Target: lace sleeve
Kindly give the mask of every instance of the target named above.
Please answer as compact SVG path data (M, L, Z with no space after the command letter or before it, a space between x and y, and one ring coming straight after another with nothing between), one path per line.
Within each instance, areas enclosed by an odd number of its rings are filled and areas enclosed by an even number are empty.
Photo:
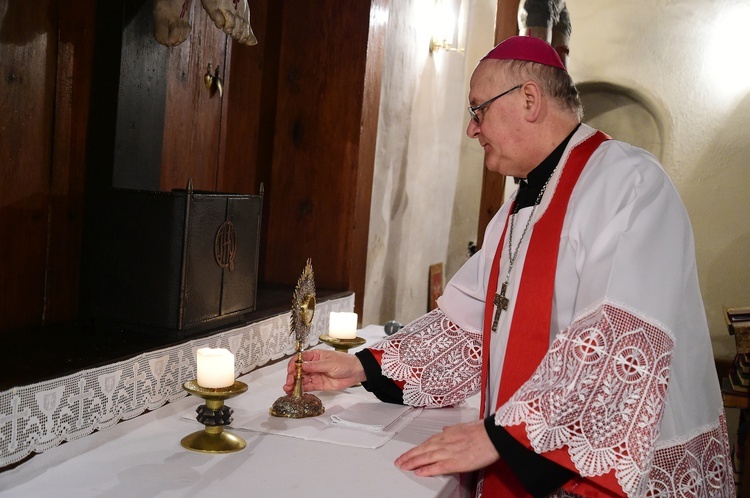
M463 330L449 319L439 308L411 322L397 333L373 345L370 349L383 351L381 365L382 373L389 378L404 383L403 394L404 403L413 406L435 407L455 405L479 390L481 382L481 335Z
M566 451L579 474L584 477L601 476L614 470L621 487L630 496L643 496L648 484L648 472L652 462L665 404L674 340L662 327L611 303L604 303L578 319L559 335L534 374L496 414L496 423L507 428L522 425L533 449L544 454L557 450Z

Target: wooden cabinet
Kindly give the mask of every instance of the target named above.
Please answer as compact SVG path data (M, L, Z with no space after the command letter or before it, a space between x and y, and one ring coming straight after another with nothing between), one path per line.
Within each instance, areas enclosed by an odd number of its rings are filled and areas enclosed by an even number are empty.
M187 41L175 48L165 48L152 39L151 1L74 0L63 7L49 0L32 4L16 1L0 3L2 26L0 33L0 100L4 112L0 116L0 331L16 330L75 319L78 315L79 273L82 244L96 244L96 234L84 231L87 195L118 187L163 190L185 187L191 177L197 190L255 194L263 182L265 189L260 256L259 293L264 284L294 285L308 257L312 259L319 289L356 291L356 307L361 310L364 285L371 188L388 0L249 0L253 27L260 44L253 47L238 45L216 28L198 1L192 1L192 31ZM211 96L202 82L209 62L224 80L224 94Z

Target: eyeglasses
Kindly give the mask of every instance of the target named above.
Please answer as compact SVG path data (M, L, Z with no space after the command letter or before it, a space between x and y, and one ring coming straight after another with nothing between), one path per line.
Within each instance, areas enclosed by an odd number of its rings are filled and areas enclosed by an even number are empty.
M472 119L479 125L481 121L480 115L477 114L477 111L483 110L493 103L494 101L511 92L524 86L520 84L476 106L469 106L468 109Z

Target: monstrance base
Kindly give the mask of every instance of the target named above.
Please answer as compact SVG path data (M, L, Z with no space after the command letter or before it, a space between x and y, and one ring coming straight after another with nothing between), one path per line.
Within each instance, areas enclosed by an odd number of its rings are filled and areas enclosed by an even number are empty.
M292 394L280 397L274 403L268 412L273 416L291 418L301 418L318 416L323 414L325 410L321 400L315 395L309 393L305 393L300 397L296 397Z

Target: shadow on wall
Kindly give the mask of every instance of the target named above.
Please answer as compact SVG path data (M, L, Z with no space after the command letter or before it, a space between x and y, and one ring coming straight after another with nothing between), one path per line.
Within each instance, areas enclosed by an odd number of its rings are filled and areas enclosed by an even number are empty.
M684 179L681 194L690 214L695 234L699 276L716 358L735 356L734 340L728 333L724 320L722 306L750 306L750 203L748 199L750 184L747 129L750 125L750 93L722 120L723 128L717 128L715 135L707 140L704 153L690 169L690 176Z
M704 154L673 172L679 177L679 189L693 226L700 283L715 355L718 364L730 363L735 353L734 339L727 333L721 306L750 306L750 203L747 199L750 192L750 176L747 172L749 162L747 130L750 125L750 94L736 105L733 111L723 121L723 127L716 130L715 136L705 139ZM664 123L668 123L666 111L652 100L627 88L603 82L577 83L584 107L584 122L609 134L614 138L625 141L649 151L661 160L669 129L664 129Z
M576 85L579 91L584 108L584 116L583 121L590 126L603 131L615 139L624 141L648 151L661 160L663 150L664 134L660 112L642 96L630 89L609 83L601 82L587 82Z
M399 298L399 276L401 269L398 264L400 260L405 240L403 235L404 225L404 214L408 208L409 198L406 188L406 181L409 174L409 167L408 154L409 144L407 140L401 157L391 163L391 167L397 169L388 173L396 177L396 182L388 182L387 187L389 191L384 197L385 206L383 212L388 214L388 234L385 246L382 294L379 310L380 323L394 319L399 319L396 315L398 311L397 299Z

